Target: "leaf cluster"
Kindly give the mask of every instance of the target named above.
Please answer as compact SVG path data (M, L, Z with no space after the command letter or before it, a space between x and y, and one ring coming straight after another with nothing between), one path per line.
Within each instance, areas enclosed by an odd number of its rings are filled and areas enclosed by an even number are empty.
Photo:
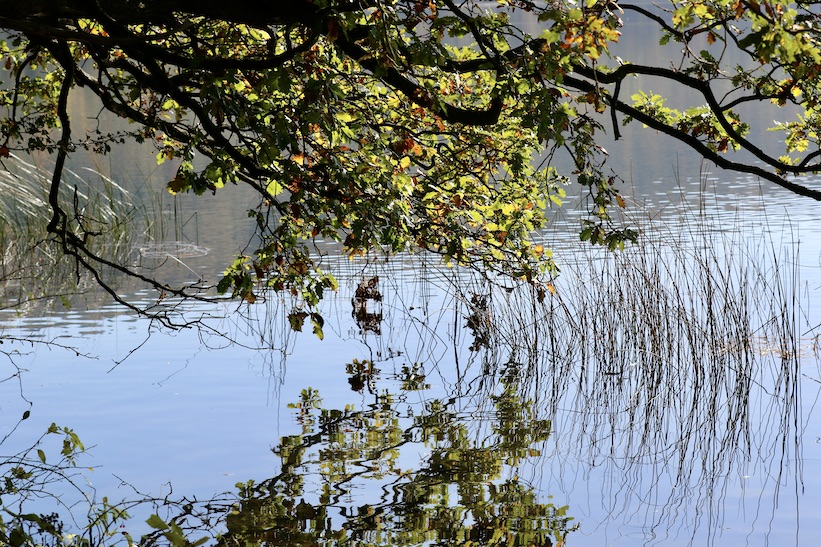
M618 139L620 122L636 121L684 143L718 165L754 175L816 200L821 193L789 179L821 170L818 134L819 16L803 3L742 0L678 0L654 9L599 0L538 2L505 0L496 3L404 0L358 2L288 0L277 9L240 0L230 6L214 2L85 3L78 0L37 0L37 17L10 9L0 21L13 35L0 45L7 77L0 91L0 152L46 150L58 154L53 185L58 187L65 156L79 145L104 153L123 138L154 143L158 163L172 162L177 172L166 185L170 193L218 194L237 184L252 187L260 199L248 216L256 230L255 244L227 268L217 288L251 303L272 290L295 298L291 324L298 330L309 318L317 335L323 328L315 306L336 284L316 250L317 243L334 243L351 256L375 252L433 252L449 264L472 267L537 284L557 272L551 254L531 241L576 181L590 212L580 226L580 238L615 249L636 238L636 232L613 221L626 202L619 193L619 175L608 170L600 135L609 130ZM610 46L621 38L625 10L658 28L661 43L679 42L681 57L659 67L611 57ZM137 124L132 133L73 136L66 101L77 85L98 96L103 109ZM751 104L798 107L800 117L774 126L787 132L785 151L765 150L754 142L757 129L742 114ZM621 82L633 77L662 79L702 100L685 108L668 107L665 98L647 91L622 99ZM49 228L84 265L99 263L69 231L64 206L55 196ZM729 157L735 149L753 154L753 163Z

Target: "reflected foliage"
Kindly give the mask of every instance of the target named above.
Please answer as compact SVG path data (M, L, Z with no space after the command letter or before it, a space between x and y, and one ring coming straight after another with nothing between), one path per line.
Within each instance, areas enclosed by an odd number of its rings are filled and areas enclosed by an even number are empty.
M297 432L283 437L273 451L280 461L280 474L265 481L239 483L237 495L209 500L154 498L137 493L135 501L112 503L105 497L99 504L86 497L83 506L88 506L88 526L74 528L76 503L61 497L57 483L65 482L81 494L77 456L85 450L72 430L53 426L32 448L4 462L3 502L20 499L14 504L5 502L0 520L0 541L5 545L97 546L101 545L186 546L209 544L224 546L267 545L271 546L316 545L467 545L544 546L561 545L575 526L566 508L543 502L533 486L518 476L521 464L540 455L540 447L551 435L551 422L535 417L532 402L518 396L515 374L480 386L481 397L471 404L469 398L429 399L421 407L383 390L362 407L326 408L317 390L306 388L292 408ZM52 433L64 436L61 458L53 463L46 456L46 442ZM132 510L137 513L153 512L146 522L150 532L140 537L133 532ZM40 512L34 498L47 495L69 512ZM396 377L403 383L415 375L415 386L423 392L424 374L413 365Z
M560 545L574 528L565 508L542 502L532 487L516 475L517 466L526 458L540 455L538 445L550 436L550 422L534 418L530 402L518 398L511 383L504 383L499 393L491 396L492 407L482 420L472 421L459 411L457 399L427 401L424 410L416 416L391 394L382 393L364 410L323 408L314 390L304 390L302 400L294 406L302 433L284 437L274 452L281 458L282 472L267 482L241 484L241 501L226 519L227 531L220 545L361 545ZM418 468L404 468L410 459L412 466L419 453ZM360 499L373 497L366 504Z
M352 315L361 333L372 332L375 334L381 334L381 324L383 317L382 309L381 305L383 296L379 288L379 276L374 276L368 279L363 279L357 286L351 302L353 310Z

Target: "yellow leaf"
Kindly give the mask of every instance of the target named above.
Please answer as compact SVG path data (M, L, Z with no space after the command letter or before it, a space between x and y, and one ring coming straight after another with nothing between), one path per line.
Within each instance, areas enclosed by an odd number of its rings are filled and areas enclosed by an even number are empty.
M271 180L267 186L266 191L272 196L276 196L285 189L279 182L275 180Z
M400 168L402 169L406 169L410 166L411 162L410 158L406 156L404 156L399 162Z

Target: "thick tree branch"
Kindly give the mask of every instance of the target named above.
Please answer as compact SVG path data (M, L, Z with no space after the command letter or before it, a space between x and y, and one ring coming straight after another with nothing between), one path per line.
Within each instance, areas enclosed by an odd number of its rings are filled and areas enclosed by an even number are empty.
M180 13L195 17L201 17L254 26L301 23L307 21L315 21L321 10L309 0L278 0L274 2L261 2L254 0L233 0L229 2L221 0L136 0L29 0L25 2L5 2L0 20L0 25L9 28L19 28L13 24L27 25L62 19L72 20L87 17L92 17L101 13L123 24L162 24L174 21L174 13ZM339 10L361 10L360 3L341 3L333 9Z
M340 35L336 42L340 49L355 60L366 69L381 79L391 87L402 93L414 103L430 110L448 122L469 125L492 125L498 122L502 107L502 99L497 95L491 96L489 108L485 110L467 109L440 102L425 89L402 74L396 67L382 65L375 59L361 46Z
M58 143L58 148L48 197L48 201L52 211L52 217L47 226L47 231L60 237L65 247L67 233L66 226L67 215L60 205L59 200L59 192L65 163L71 143L71 132L70 119L68 113L68 101L69 93L74 84L74 66L69 50L65 45L51 44L49 46L53 54L65 64L65 71L61 85L57 106L57 112L61 125L61 137Z

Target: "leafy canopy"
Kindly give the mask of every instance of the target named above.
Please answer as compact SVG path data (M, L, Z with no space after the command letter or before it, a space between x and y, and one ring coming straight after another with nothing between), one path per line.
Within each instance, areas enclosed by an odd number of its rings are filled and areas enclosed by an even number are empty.
M3 8L0 23L8 35L0 47L5 75L0 93L0 156L15 151L50 150L56 157L49 228L67 251L90 268L106 262L85 246L89 228L57 198L65 156L80 147L107 154L123 138L155 143L158 162L174 162L177 174L167 183L168 192L223 192L233 184L250 185L259 195L259 206L248 213L259 231L259 245L228 268L217 288L251 302L267 289L292 292L301 308L311 310L335 283L310 245L319 238L338 241L351 256L382 248L392 252L421 249L441 254L447 262L478 267L538 284L555 269L549 251L530 239L548 220L550 208L561 204L568 184L578 183L589 198L581 238L615 248L636 235L612 222L611 210L624 205L597 141L606 129L619 139L619 125L634 120L683 142L720 166L749 173L817 200L820 192L797 183L795 177L819 171L819 29L821 18L806 2L715 0L622 3L603 1L346 0L220 1L32 0ZM661 44L678 43L678 57L657 67L612 57L608 48L619 40L625 12L655 27ZM66 106L69 94L79 86L97 95L105 110L136 123L128 133L73 135ZM766 150L756 145L751 126L742 115L749 105L791 110L790 118L771 127L786 134L783 150ZM648 92L622 97L622 81L636 77L660 78L695 93L700 100L684 111L668 107L663 96ZM144 277L163 291L189 295L196 287L170 287ZM564 154L572 167L560 173L555 159ZM752 153L753 163L735 159L734 149ZM321 332L320 317L302 311L293 317L312 317Z

